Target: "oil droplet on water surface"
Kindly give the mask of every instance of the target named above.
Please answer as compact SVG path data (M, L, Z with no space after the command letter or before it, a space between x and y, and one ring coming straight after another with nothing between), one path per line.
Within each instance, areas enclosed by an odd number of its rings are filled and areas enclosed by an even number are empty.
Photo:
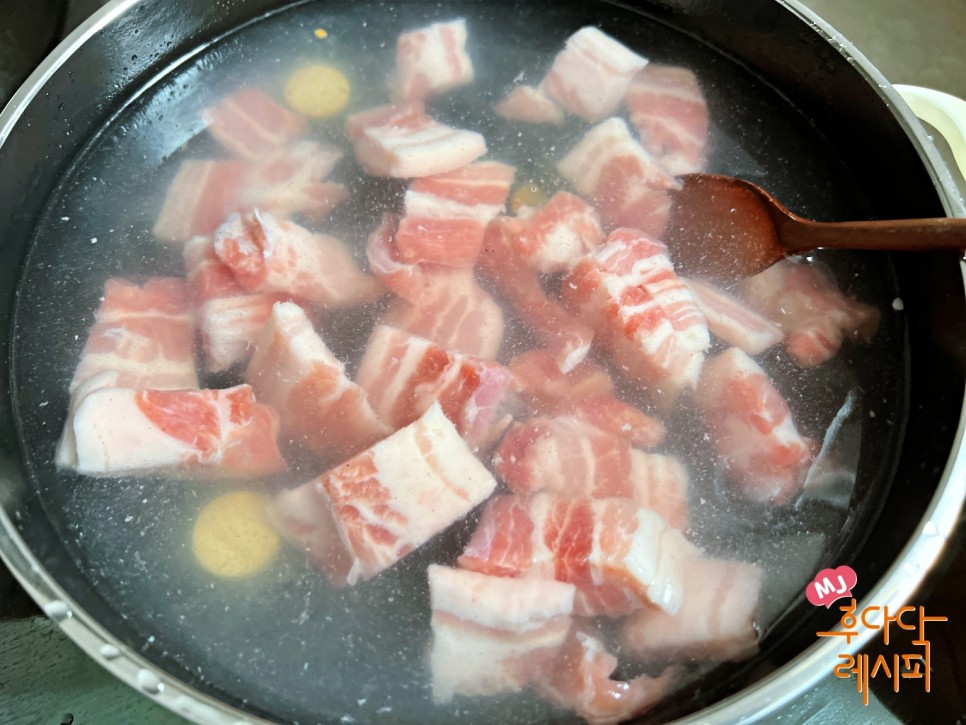
M200 565L213 574L227 578L238 578L252 575L264 569L277 554L279 547L279 537L269 523L264 511L270 499L250 491L236 491L219 496L208 503L200 512L194 526L192 541L193 551Z

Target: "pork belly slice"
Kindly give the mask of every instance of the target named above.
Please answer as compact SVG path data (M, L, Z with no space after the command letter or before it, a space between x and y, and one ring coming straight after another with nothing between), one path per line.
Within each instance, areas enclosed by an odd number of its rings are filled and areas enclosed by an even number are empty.
M370 267L377 279L398 296L382 317L381 322L433 341L442 347L485 359L495 359L503 342L504 332L504 318L501 308L477 282L472 269L403 263L399 261L394 238L395 220L388 214L369 237L367 251Z
M104 387L89 392L77 405L71 422L77 452L71 467L79 473L97 476L116 476L133 473L168 471L182 471L202 478L261 477L285 470L286 466L277 446L279 419L273 408L257 403L251 387L242 385L227 389L209 390L136 390L128 388Z
M554 412L588 398L613 394L614 387L607 370L586 359L567 373L562 372L553 351L546 349L535 349L513 356L509 365L519 391L524 400L535 410L545 413Z
M394 430L380 419L369 404L365 390L348 378L342 363L330 351L301 307L290 301L275 304L268 319L256 337L254 353L245 374L245 379L255 390L259 399L273 406L280 413L283 433L291 439L302 443L326 460L338 455L343 459L369 446L390 434Z
M626 92L625 101L631 121L639 133L641 143L661 164L670 174L679 175L705 171L709 121L706 102L694 73L686 68L661 65L651 63L635 75Z
M731 348L706 363L695 395L712 438L717 460L724 466L732 483L745 498L781 504L790 501L801 489L812 455L810 444L797 430L787 403L754 360L737 348Z
M313 487L323 499L350 564L341 575L331 578L336 585L353 584L374 577L460 519L490 496L497 482L470 450L437 402L419 419L303 486ZM341 570L334 564L322 569L328 572ZM315 558L330 556L321 548Z
M541 90L527 85L520 85L515 87L500 101L493 107L496 114L508 120L534 124L540 124L547 123L557 125L563 125L565 118L563 110Z
M655 400L665 408L670 406L681 391L696 384L710 339L706 322L692 293L676 274L663 244L635 230L622 229L611 232L606 243L583 258L562 284L562 294L572 308L580 310L582 320L597 331L598 339L616 363L628 376L644 385Z
M657 512L673 527L683 530L687 528L689 475L681 462L673 456L646 453L633 447L627 439L612 435L585 423L575 416L566 415L553 418L535 418L512 425L496 450L492 462L494 472L514 491L522 494L541 491L577 498L584 497L596 498L619 497L633 500L637 505Z
M559 173L574 185L580 195L591 200L608 228L625 227L635 228L659 239L666 227L670 213L670 199L666 190L677 187L677 182L631 135L625 122L618 118L611 118L592 128L558 164Z
M832 280L813 265L783 260L764 271L743 281L740 285L741 296L750 305L776 323L785 334L787 350L794 360L803 367L814 367L834 357L846 337L854 337L865 342L870 342L879 326L880 312L873 307L843 295Z
M583 361L590 349L594 334L591 328L576 319L545 294L535 271L528 267L517 250L516 239L524 228L524 221L510 217L499 217L488 225L478 265L480 270L544 346L553 351L560 370L567 374Z
M235 210L238 198L245 185L249 167L245 162L233 160L228 161L208 160L184 160L169 186L163 204L152 231L154 237L166 242L184 242L196 235L209 235Z
M353 144L357 160L370 175L397 178L425 177L456 170L474 161L486 153L486 144L483 136L475 132L453 128L437 121L426 114L423 103L418 100L405 103L375 108L354 114L347 119L345 131L348 138Z
M407 263L427 263L454 266L473 266L478 256L487 224L505 210L505 203L514 178L515 168L498 162L477 162L452 172L414 180L405 194L405 212L396 232L395 241L400 259Z
M335 238L322 234L314 234L291 221L277 220L273 215L257 211L244 215L233 214L214 234L215 253L232 271L240 286L248 292L281 293L332 308L346 307L374 301L381 295L381 288L374 279L361 271L344 244Z
M696 302L707 322L711 334L753 356L760 353L785 339L782 330L775 323L752 310L736 298L709 284L695 279L685 279L684 281L693 294Z
M574 628L557 654L550 668L539 675L534 687L541 696L562 708L571 709L592 725L612 725L641 715L661 700L673 685L678 676L677 670L669 669L656 678L642 675L627 681L611 679L618 664L617 658L607 650L601 641L579 628Z
M439 22L399 35L396 48L396 67L390 78L390 89L394 97L403 100L424 100L472 82L474 77L473 65L465 49L467 38L466 22L463 17L447 22Z
M672 614L680 610L683 587L684 568L700 551L659 515L624 498L572 498L538 493L531 496L497 496L487 504L477 528L459 560L463 568L496 576L547 578L574 584L577 588L574 613L583 616L618 616L630 613L650 603Z
M599 121L617 110L634 75L647 65L647 60L630 50L613 38L594 27L588 26L581 29L568 38L564 50L557 55L550 70L541 85L541 89L568 111L588 121Z
M567 637L570 628L575 588L571 585L545 579L509 579L431 564L428 570L433 632L430 662L434 700L438 703L448 703L455 695L474 696L518 692L548 666Z
M356 376L357 382L368 393L368 398L379 417L394 429L407 425L417 419L435 402L439 402L445 415L455 424L460 434L473 450L477 450L495 441L510 423L511 417L503 411L513 376L507 369L495 363L445 349L430 341L403 330L378 324L371 334Z
M254 87L248 86L226 96L217 103L204 109L202 116L212 137L231 153L243 159L256 159L287 143L303 136L308 132L308 123L305 117L287 110L262 91Z
M515 240L517 250L527 264L541 273L548 274L569 270L581 257L604 241L605 237L598 214L591 206L577 196L565 191L559 191L545 204L526 217L525 226Z
M624 649L638 660L667 662L712 661L740 661L754 656L758 650L758 634L755 626L761 599L763 572L758 566L743 562L714 559L695 559L686 570L683 606L674 616L653 608L646 608L632 614L622 625L622 641Z

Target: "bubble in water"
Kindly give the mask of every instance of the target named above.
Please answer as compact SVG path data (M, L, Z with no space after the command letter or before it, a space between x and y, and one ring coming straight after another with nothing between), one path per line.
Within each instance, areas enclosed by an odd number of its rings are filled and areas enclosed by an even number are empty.
M931 536L936 536L939 534L939 530L937 526L934 522L930 521L924 525L923 530L923 535L933 537Z
M164 685L155 674L150 671L145 669L140 669L137 674L137 682L139 687L146 692L150 694L159 694L164 691Z
M120 656L120 650L116 646L106 643L101 645L98 651L101 656L109 660L114 659Z
M72 613L64 601L56 600L52 600L42 607L48 617L55 621L60 621L72 616Z

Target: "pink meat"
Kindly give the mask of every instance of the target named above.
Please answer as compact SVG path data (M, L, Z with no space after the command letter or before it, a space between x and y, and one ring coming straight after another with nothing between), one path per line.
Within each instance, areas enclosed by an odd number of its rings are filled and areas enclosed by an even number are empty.
M597 247L605 238L598 215L594 209L580 198L565 191L555 193L547 203L525 218L525 229L515 238L517 249L521 257L532 267L542 273L549 274L569 270L583 254Z
M682 389L695 386L710 339L706 323L691 292L675 273L664 244L634 230L620 229L610 234L607 243L583 258L562 284L562 294L572 307L580 310L583 321L597 329L598 338L608 350L616 363L627 375L645 385L654 398L666 407L671 404Z
M504 413L505 402L512 377L507 369L495 363L442 348L428 340L386 325L377 325L370 337L356 377L379 417L395 429L409 424L421 416L436 401L472 449L476 450L494 441L510 423L510 416Z
M469 543L458 560L461 567L495 576L540 577L571 583L576 586L575 613L584 616L618 616L632 612L650 603L673 614L680 609L685 567L699 552L678 530L670 527L659 515L624 498L576 499L538 493L530 497L498 496L489 502Z
M545 491L563 496L599 498L619 497L633 500L637 505L657 512L673 527L684 530L687 526L689 476L679 460L671 456L649 454L632 447L630 441L586 424L574 416L560 416L553 418L534 418L522 423L515 423L503 438L493 457L493 470L516 493Z
M591 426L603 432L626 439L636 446L647 448L651 448L661 444L665 438L666 430L663 423L640 410L608 394L584 397L570 405L562 405L557 408L559 412L568 414L585 425Z
M709 120L707 105L694 73L686 68L649 64L635 76L627 90L625 100L632 123L639 131L641 143L661 164L669 172L676 175L705 171Z
M591 328L577 320L544 293L536 273L528 267L517 251L516 239L525 227L522 221L509 217L498 217L488 226L478 265L480 270L515 311L520 319L546 347L553 351L560 370L566 374L582 362L589 351L594 334Z
M809 444L798 432L786 402L757 364L740 349L732 348L705 363L696 396L711 435L717 457L740 493L748 498L781 504L789 501L799 492L812 457Z
M438 22L419 29L401 34L397 41L395 70L390 79L390 86L394 96L404 100L424 100L455 88L472 82L474 75L473 65L465 49L467 34L465 19L461 18L447 22Z
M551 413L588 398L609 395L614 391L614 386L606 370L593 362L585 360L568 372L561 372L557 359L552 350L538 349L522 353L511 359L509 366L521 394L531 407L540 412Z
M608 228L623 227L635 228L657 238L663 234L670 214L670 199L666 190L676 187L676 180L632 138L625 122L618 118L611 118L590 130L583 138L557 165L561 175L573 184L579 193L593 202Z
M707 283L692 279L685 279L685 283L694 295L696 303L707 321L711 334L753 356L782 341L784 337L782 331L775 323L752 310L737 299Z
M247 159L255 159L305 135L309 128L305 118L284 108L259 89L252 87L245 87L225 97L216 104L205 109L202 114L211 135L227 150L236 156Z
M878 327L880 314L875 308L843 295L832 280L812 265L783 260L761 273L743 281L740 286L741 295L747 303L776 323L785 334L787 351L803 368L821 364L834 356L845 338L853 336L865 342L870 342Z
M216 255L232 270L240 286L247 291L286 294L333 308L347 307L374 301L380 296L380 287L373 278L361 272L344 244L335 238L320 234L314 234L293 222L275 219L272 215L255 212L244 215L232 215L215 233L214 243Z
M375 576L463 517L493 492L497 482L472 453L437 404L433 405L421 418L303 486L312 487L322 496L343 548L336 556L349 556L350 566L341 568L335 563L323 562L322 570L339 572L333 583L350 585ZM301 531L309 530L302 521Z
M588 26L581 29L568 38L565 48L556 57L550 70L541 85L542 90L568 111L588 121L598 121L617 110L634 75L647 64L647 60L596 28Z
M525 85L515 87L499 102L493 107L496 114L508 120L536 124L547 123L557 125L563 125L565 118L562 109L542 92L539 88Z
M77 405L71 423L76 444L76 457L71 467L81 473L98 476L115 476L133 473L181 470L202 477L256 478L286 470L286 466L277 446L279 419L273 408L257 403L250 386L242 385L233 388L213 390L136 390L128 388L104 387L88 393Z
M507 197L514 178L514 168L498 162L477 162L452 172L414 180L405 194L405 213L399 224L395 237L396 246L400 259L407 263L432 263L453 266L473 266L478 256L487 224L504 210Z
M364 390L348 378L341 362L333 356L301 307L291 302L275 304L268 320L256 338L254 354L245 373L245 381L252 385L261 400L273 406L280 414L284 433L290 439L301 442L324 459L334 457L345 458L389 435L393 431L371 408Z
M676 671L670 668L656 678L642 675L627 681L611 679L618 665L617 657L607 651L602 641L575 627L559 651L551 668L540 676L535 685L541 696L561 707L573 710L591 725L610 725L629 720L646 712L666 695L677 677Z
M403 263L399 261L394 238L394 219L387 214L380 225L369 237L367 251L370 267L378 280L399 297L384 314L382 322L431 340L442 347L485 359L495 359L503 341L504 331L503 313L487 292L478 285L471 268L453 268Z
M345 134L353 144L357 160L370 175L399 178L425 177L453 171L469 164L487 152L484 137L478 133L453 128L437 121L426 114L423 103L418 100L402 104L379 107L351 115L346 121Z
M428 569L433 635L430 662L434 700L439 703L449 702L454 695L474 696L518 692L549 665L570 631L574 594L573 585L542 579L511 579L434 565Z
M164 242L183 242L196 235L209 235L234 211L248 172L248 165L241 161L185 160L169 186L160 212L153 228L153 235Z
M762 591L763 571L757 566L742 562L713 559L697 559L692 562L686 572L683 606L674 617L654 608L641 609L630 616L622 626L622 642L625 650L638 660L687 663L694 660L741 661L758 653L758 635L756 624Z

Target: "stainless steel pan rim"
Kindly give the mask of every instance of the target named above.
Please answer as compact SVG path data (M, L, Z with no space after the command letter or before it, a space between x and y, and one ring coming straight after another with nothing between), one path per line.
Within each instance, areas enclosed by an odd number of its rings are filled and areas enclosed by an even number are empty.
M0 557L31 597L79 647L118 678L175 713L196 722L223 725L267 722L212 698L163 673L107 631L74 603L28 548L4 508L0 506ZM913 537L884 576L861 602L859 608L871 605L897 607L905 604L937 561L957 523L966 494L966 451L963 444L966 433L966 402L964 398L953 448L934 496ZM753 685L680 722L752 722L780 708L827 675L841 650L856 651L872 637L873 631L867 628L848 645L826 639L817 642L784 666ZM966 216L966 209L950 173L913 114L890 84L849 41L796 0L775 0L806 22L844 57L874 87L911 138L930 175L948 216ZM0 147L9 138L25 108L41 91L47 81L89 38L134 8L140 0L112 0L71 33L35 70L0 113ZM966 265L961 264L966 294ZM0 472L0 486L9 474Z

